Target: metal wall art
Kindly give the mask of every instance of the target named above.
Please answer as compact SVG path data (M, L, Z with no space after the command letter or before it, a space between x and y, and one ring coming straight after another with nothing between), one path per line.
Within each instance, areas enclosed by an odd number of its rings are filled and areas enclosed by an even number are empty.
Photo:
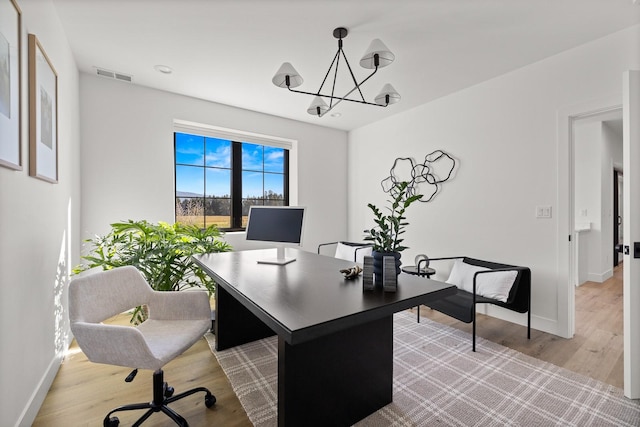
M451 177L456 165L455 158L440 149L426 155L422 163L416 163L413 158L397 158L390 170L390 175L381 182L383 191L393 195L397 184L405 181L408 182L407 191L408 195L422 194L426 195L419 202L428 202L432 200L440 190L444 182L448 181ZM418 191L417 186L427 185L431 187L429 192Z

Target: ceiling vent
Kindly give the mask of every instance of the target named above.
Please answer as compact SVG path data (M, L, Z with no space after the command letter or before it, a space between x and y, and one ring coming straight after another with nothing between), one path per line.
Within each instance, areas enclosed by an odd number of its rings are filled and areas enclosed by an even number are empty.
M132 76L130 75L125 74L108 70L102 68L94 67L95 70L97 75L103 77L122 81L131 83L132 81Z

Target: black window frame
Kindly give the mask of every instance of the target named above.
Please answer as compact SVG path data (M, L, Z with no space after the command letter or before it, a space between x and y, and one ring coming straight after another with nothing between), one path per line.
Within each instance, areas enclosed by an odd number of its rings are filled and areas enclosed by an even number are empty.
M244 142L226 138L220 138L231 142L231 165L230 169L231 173L230 192L230 227L225 228L219 227L220 231L230 232L245 231L246 227L242 227L243 211L242 182L242 145ZM210 137L215 138L218 137L179 131L174 131L174 145L173 149L174 157L174 221L177 221L177 210L175 206L175 202L178 198L177 191L177 175L176 171L178 166L185 166L202 168L205 177L204 182L204 194L202 195L203 207L206 206L206 174L207 166L184 164L177 162L176 147L177 134L179 133L206 138ZM259 145L263 147L274 147L283 149L284 156L283 173L283 206L289 206L290 173L290 149L285 147L281 147L260 142L254 142L244 141L249 144ZM203 214L204 226L207 227L206 210ZM265 172L263 168L262 174L274 173L276 172ZM195 200L199 197L191 197Z

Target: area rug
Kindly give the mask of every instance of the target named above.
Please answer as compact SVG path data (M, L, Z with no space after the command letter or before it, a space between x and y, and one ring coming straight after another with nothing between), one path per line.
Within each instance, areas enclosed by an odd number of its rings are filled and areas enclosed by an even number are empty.
M359 422L355 426L618 426L640 426L640 402L626 399L620 389L539 360L478 337L476 354L471 351L471 336L463 331L426 319L416 322L414 315L408 312L394 314L394 361L393 402ZM277 337L272 337L219 352L214 350L214 336L209 334L207 340L252 423L259 427L277 426Z

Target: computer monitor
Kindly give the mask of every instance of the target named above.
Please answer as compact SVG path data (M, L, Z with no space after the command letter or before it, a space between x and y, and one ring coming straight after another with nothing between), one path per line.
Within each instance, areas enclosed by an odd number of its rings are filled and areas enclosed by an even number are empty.
M246 229L246 240L259 241L273 243L276 247L276 258L260 260L257 262L262 263L282 265L295 261L295 258L285 258L284 253L284 246L301 245L304 227L304 219L305 207L293 206L251 206L249 212L248 221Z

